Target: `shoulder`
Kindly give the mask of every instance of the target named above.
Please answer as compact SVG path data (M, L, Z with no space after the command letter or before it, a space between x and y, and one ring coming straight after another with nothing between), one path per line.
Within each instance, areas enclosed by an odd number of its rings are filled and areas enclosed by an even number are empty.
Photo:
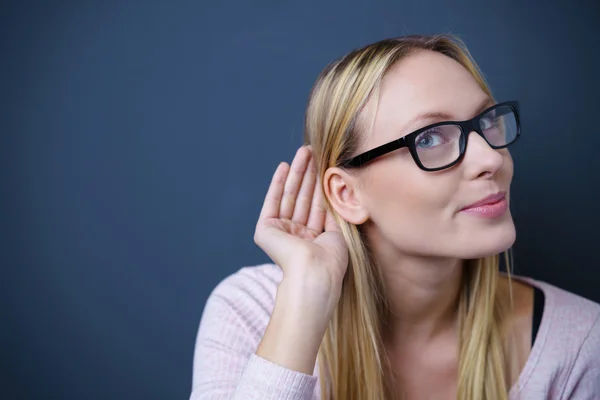
M600 333L600 304L568 291L548 283L529 278L525 278L531 285L537 287L544 293L545 303L542 319L542 324L546 324L553 337L559 338L572 344L583 344L583 341Z
M213 354L213 348L235 350L249 356L258 345L265 331L271 316L278 284L281 279L282 273L278 267L272 264L266 264L241 268L236 272L226 277L213 289L205 303L201 317L196 342L197 353L206 358L206 354Z
M528 368L533 382L560 391L568 391L570 386L576 385L580 381L599 382L600 376L600 304L548 283L530 278L518 277L516 278L538 288L543 292L545 300L544 308L538 334L531 353Z
M282 278L282 272L279 267L273 264L262 264L253 266L247 266L226 277L213 289L206 302L203 319L207 320L209 314L217 316L220 320L235 319L237 323L242 323L260 330L265 328L273 309L278 285Z
M258 295L258 298L273 299L278 285L282 278L282 272L280 268L273 264L259 264L261 265L247 266L242 268L225 278L215 287L210 296L223 296L229 299L242 298L252 295Z
M600 304L550 284L537 281L545 296L548 307L550 335L549 339L553 338L556 345L572 350L576 355L578 362L591 362L596 368L600 368Z

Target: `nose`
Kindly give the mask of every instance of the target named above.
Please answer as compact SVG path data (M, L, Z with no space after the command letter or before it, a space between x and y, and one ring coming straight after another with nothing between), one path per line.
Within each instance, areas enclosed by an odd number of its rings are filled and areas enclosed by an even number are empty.
M492 177L502 168L504 162L504 158L501 151L508 151L504 149L494 149L476 132L472 130L469 134L463 162L467 174L470 180L481 176Z

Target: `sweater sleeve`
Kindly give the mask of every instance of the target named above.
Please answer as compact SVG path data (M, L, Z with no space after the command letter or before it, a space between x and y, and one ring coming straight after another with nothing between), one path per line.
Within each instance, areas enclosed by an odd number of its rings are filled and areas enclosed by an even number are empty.
M600 316L598 316L581 347L566 384L562 398L572 400L592 400L600 398Z
M265 280L265 276L248 268L240 271L227 278L218 285L207 300L201 320L195 346L191 400L214 400L218 399L255 400L307 400L312 399L317 377L290 370L257 356L255 352L262 338L272 312L275 283Z

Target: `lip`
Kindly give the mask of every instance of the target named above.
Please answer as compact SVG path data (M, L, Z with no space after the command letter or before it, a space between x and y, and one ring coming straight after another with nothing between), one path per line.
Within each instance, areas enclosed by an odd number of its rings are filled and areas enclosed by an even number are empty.
M506 192L502 191L488 196L476 202L461 209L461 211L467 211L465 210L476 208L481 206L490 205L497 203L502 200L506 198Z
M462 212L480 217L491 218L496 218L505 214L508 208L508 205L505 192L501 192L489 196L473 204L462 209L461 212Z

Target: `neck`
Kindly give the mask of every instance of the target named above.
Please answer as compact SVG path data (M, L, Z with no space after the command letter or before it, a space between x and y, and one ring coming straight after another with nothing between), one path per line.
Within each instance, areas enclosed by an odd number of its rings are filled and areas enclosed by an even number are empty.
M462 282L463 266L463 261L458 259L446 259L402 256L394 257L394 261L382 259L379 263L383 277L390 307L390 319L388 323L390 337L403 340L413 338L426 341L445 332L453 331L456 326L457 307Z

